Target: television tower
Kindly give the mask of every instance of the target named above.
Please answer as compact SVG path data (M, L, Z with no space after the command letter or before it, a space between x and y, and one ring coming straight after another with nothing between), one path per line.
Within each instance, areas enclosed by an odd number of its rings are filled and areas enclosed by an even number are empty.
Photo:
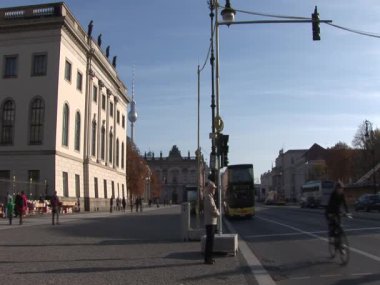
M128 118L131 124L131 138L132 144L134 141L134 124L136 121L138 116L136 110L135 104L136 106L136 104L134 100L134 83L135 77L134 70L133 68L132 86L132 100L129 113L128 114Z

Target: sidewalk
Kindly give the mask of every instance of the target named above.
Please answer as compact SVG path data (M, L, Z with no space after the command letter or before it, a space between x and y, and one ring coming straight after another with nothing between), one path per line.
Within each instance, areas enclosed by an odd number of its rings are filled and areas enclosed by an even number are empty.
M23 226L18 225L18 220L14 220L15 224L11 226L7 225L7 219L0 220L0 280L7 280L7 284L83 284L158 284L195 284L199 285L214 284L257 284L245 260L239 252L236 256L216 255L216 265L205 265L200 250L200 242L185 242L180 240L180 206L144 208L144 212L121 212L107 213L103 212L66 214L60 216L61 226L51 226L51 215L45 215L25 218ZM20 251L27 253L20 256Z

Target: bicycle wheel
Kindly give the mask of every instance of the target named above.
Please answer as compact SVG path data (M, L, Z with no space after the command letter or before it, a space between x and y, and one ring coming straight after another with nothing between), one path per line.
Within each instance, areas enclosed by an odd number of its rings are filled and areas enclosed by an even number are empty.
M335 240L334 237L329 237L328 244L328 248L330 255L331 258L334 258L336 254Z
M344 232L342 232L340 238L340 242L338 250L339 252L341 263L342 265L346 265L348 263L350 256L350 252L349 247L348 240Z

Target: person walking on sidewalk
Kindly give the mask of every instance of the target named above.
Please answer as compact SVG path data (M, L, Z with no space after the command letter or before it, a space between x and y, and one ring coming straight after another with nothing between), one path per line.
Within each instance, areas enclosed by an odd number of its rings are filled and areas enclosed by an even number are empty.
M23 190L20 195L20 193L19 192L16 196L15 203L16 201L15 205L17 213L19 216L19 224L22 225L23 223L23 215L27 214L26 213L27 205L27 198Z
M12 225L12 221L14 213L14 206L15 206L13 201L13 197L10 195L8 195L6 207L7 211L7 216L9 220L9 225Z
M110 201L110 213L114 212L113 211L113 200L114 200L113 196L111 196Z
M52 225L55 225L55 215L56 217L56 224L59 225L59 219L60 203L59 199L57 195L57 191L54 191L53 195L51 198L50 202L52 210Z
M126 210L126 200L124 196L122 198L122 202L123 212L127 211Z
M211 181L206 182L206 191L204 199L204 221L206 232L206 240L204 256L205 260L204 261L205 264L214 264L215 260L213 259L213 255L214 237L216 229L217 221L217 217L221 214L216 206L214 199L215 189L216 191L216 185Z

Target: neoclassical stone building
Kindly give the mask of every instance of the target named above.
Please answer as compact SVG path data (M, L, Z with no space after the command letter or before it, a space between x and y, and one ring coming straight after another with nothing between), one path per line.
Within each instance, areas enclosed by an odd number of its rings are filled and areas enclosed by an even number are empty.
M204 185L207 171L208 171L206 163L204 161L203 157L200 157L199 165L196 157L191 157L189 151L187 156L183 157L180 151L175 144L170 151L168 157L163 157L162 152L161 152L159 157L155 157L154 153L150 152L144 156L152 172L156 172L162 183L161 202L165 200L174 203L180 203L186 200L186 188L196 188L198 184L202 190Z
M127 88L119 78L116 69L116 57L109 59L109 51L104 52L101 46L101 39L94 41L92 37L92 23L84 30L65 4L61 2L48 4L0 9L0 182L0 197L8 190L14 191L25 190L31 198L50 193L55 189L64 201L81 201L82 210L96 210L106 206L111 196L127 196L126 173L126 141L127 127L126 120L127 106L130 101L127 95Z

